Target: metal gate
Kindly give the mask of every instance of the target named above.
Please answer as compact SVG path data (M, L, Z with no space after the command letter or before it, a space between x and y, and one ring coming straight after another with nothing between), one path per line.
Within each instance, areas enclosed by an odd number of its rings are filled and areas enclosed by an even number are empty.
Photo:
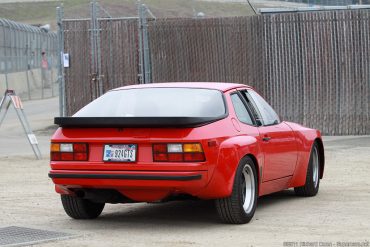
M69 67L65 68L62 61L59 65L59 78L61 87L60 91L65 93L60 100L60 115L70 115L94 99L111 89L126 85L151 82L150 59L148 37L148 15L151 15L152 20L155 18L149 10L144 4L138 4L138 13L139 17L124 17L120 18L104 17L99 17L99 13L104 10L95 1L91 3L91 19L67 19L63 18L63 11L62 7L58 7L59 49L69 56Z

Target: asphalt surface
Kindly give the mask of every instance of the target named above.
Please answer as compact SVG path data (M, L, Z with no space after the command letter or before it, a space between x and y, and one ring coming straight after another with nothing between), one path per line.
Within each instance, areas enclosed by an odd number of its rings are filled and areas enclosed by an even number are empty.
M320 185L320 192L316 197L308 198L296 197L292 189L259 198L256 215L248 225L228 225L220 223L212 201L197 201L171 202L160 204L150 204L146 203L107 205L101 216L97 220L79 221L70 219L63 211L59 197L54 191L53 184L47 176L48 170L48 143L52 129L52 119L58 113L57 98L48 100L25 102L25 110L29 116L30 122L36 131L44 157L43 161L35 159L15 115L10 114L0 129L0 227L17 226L71 233L75 237L65 240L44 243L36 246L369 246L370 232L370 136L356 137L324 137L326 153L326 171Z
M54 129L55 129L53 121L55 116L59 116L59 98L58 97L41 100L23 101L24 112L32 129L37 137L42 154L46 157L48 156L50 143L50 136ZM0 127L0 156L31 155L33 154L33 152L26 135L16 113L13 106L11 105L5 118Z

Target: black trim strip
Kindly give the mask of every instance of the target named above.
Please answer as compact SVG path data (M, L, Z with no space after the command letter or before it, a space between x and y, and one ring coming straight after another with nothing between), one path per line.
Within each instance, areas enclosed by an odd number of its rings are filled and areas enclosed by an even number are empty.
M118 128L127 127L134 128L151 127L155 128L172 127L176 128L183 127L199 127L225 118L227 114L217 117L56 117L53 122L61 127L79 128L77 127L90 128Z
M153 175L141 175L119 174L120 175L112 174L79 174L73 173L75 174L54 173L50 173L47 175L51 178L56 178L83 179L116 179L137 180L166 180L183 181L200 180L202 177L202 175L176 176Z
M281 177L279 178L273 179L266 181L261 182L263 183L272 182L277 181L283 179L290 178L288 177L293 177L293 175L289 175L287 176Z

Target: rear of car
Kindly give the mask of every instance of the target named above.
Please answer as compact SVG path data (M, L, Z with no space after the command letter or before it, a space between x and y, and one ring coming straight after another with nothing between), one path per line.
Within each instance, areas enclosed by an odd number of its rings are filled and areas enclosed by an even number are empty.
M174 197L192 196L197 197L209 182L217 162L218 151L217 144L226 135L231 135L233 130L223 129L225 119L228 115L223 93L214 89L190 88L147 88L120 89L111 91L84 107L72 117L56 118L55 122L61 126L53 136L51 142L51 169L49 176L55 184L56 191L62 195L63 205L67 213L74 218L91 218L99 216L103 203L148 202L168 199ZM91 209L77 214L73 206L76 202Z
M111 91L86 106L71 117L56 118L55 123L61 126L52 137L51 150L51 169L49 176L54 182L56 191L61 194L62 203L66 213L74 219L89 219L99 217L106 203L150 202L189 198L214 199L218 214L223 222L237 224L248 223L253 217L259 196L294 187L298 196L315 196L319 189L319 180L322 176L324 168L324 151L320 134L317 130L309 129L293 123L280 122L277 115L264 99L250 88L239 84L179 83L168 83L130 86Z

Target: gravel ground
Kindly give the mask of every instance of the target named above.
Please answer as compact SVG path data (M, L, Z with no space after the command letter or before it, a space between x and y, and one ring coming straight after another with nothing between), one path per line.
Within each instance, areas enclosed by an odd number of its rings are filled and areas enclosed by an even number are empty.
M37 131L41 149L44 156L44 160L35 160L32 151L24 137L14 112L10 113L0 130L0 227L15 226L58 231L72 233L76 237L66 240L38 244L40 246L192 246L339 246L343 242L369 246L370 236L370 136L354 137L325 137L326 159L326 170L317 196L312 198L300 198L295 196L292 189L260 198L255 216L251 223L244 225L226 225L219 222L215 209L211 201L198 201L172 202L161 204L145 204L107 205L100 218L90 221L75 221L66 216L62 208L59 197L54 191L53 184L47 176L49 168L47 155L50 135L53 130L52 119L57 113L57 98L48 100L24 102L31 124Z
M327 160L325 176L322 181L319 194L313 198L296 198L292 190L288 190L261 198L254 218L249 225L224 225L218 221L216 212L211 201L197 201L175 202L160 204L147 204L107 205L101 217L92 221L78 221L68 218L63 211L58 195L54 192L51 180L47 178L48 160L35 161L33 156L25 156L1 157L0 162L1 171L0 176L0 227L17 226L68 232L78 236L72 239L41 244L40 246L148 246L154 245L165 246L223 246L227 245L240 246L283 246L286 241L299 243L303 241L314 242L318 241L335 244L339 241L352 242L370 241L370 183L369 179L370 169L370 137L355 137L351 138L325 138L325 143Z

